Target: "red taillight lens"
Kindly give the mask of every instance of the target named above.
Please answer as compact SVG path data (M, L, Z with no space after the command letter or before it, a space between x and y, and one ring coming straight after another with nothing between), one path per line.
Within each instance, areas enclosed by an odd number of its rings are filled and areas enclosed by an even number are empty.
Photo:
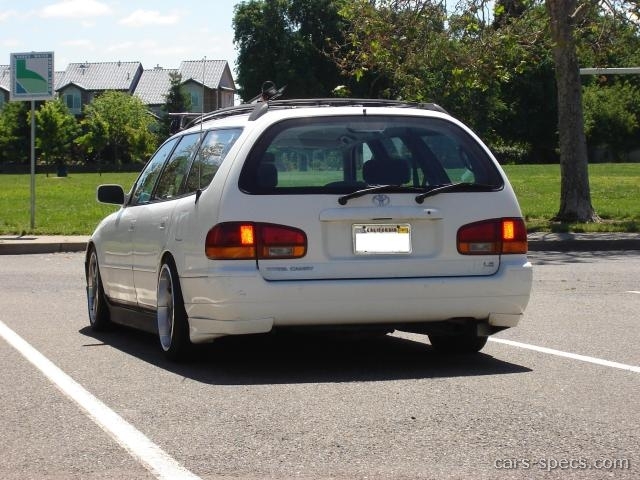
M306 254L307 240L305 233L301 230L293 227L264 223L240 222L227 222L216 225L208 232L205 247L205 252L207 257L215 260L228 259L268 259L301 258Z
M459 253L467 255L515 254L526 254L528 248L526 227L523 218L503 218L501 219L493 219L466 225L460 228L457 235L457 246Z

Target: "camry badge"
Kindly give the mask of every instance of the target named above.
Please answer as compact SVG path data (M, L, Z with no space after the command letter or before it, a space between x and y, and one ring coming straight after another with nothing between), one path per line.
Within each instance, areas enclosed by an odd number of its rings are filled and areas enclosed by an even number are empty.
M377 194L372 197L372 201L375 205L379 207L383 207L389 205L390 201L390 197L386 195L382 194Z

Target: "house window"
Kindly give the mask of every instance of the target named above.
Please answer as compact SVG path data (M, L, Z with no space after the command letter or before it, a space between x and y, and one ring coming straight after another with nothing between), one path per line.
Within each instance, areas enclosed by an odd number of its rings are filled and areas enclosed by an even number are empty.
M201 98L199 94L194 92L191 92L191 104L194 109L201 106Z
M65 94L64 97L66 106L71 110L79 110L81 107L81 102L80 95L76 93L73 93L69 94Z

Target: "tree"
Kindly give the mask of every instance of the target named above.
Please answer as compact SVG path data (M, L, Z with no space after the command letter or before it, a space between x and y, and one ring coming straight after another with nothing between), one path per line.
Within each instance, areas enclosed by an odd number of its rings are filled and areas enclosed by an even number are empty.
M182 75L178 72L169 72L170 84L169 92L166 96L166 101L162 108L165 114L162 120L162 128L160 133L163 137L174 133L179 130L181 118L169 115L172 113L180 113L189 112L191 108L191 99L185 91L182 84Z
M74 141L79 131L79 126L75 118L70 112L66 105L60 100L44 102L41 107L35 112L37 132L36 137L36 146L47 163L53 164L64 165L70 155L74 145Z
M638 0L582 0L578 8L578 0L469 0L457 2L454 12L446 11L439 0L354 0L342 9L348 23L344 44L335 49L339 64L353 77L371 81L363 74L374 72L389 79L392 86L383 93L392 97L421 101L436 101L469 124L488 141L527 143L531 149L543 147L540 153L550 160L556 144L554 128L542 128L556 125L548 121L549 115L557 116L561 165L561 203L556 218L563 221L598 221L590 200L586 143L582 117L581 88L578 65L578 52L600 59L620 58L634 49L606 34L615 28L637 42L638 27L620 30L620 24L628 24L638 11Z
M30 107L28 102L15 101L7 103L0 112L0 160L9 162L28 163L30 156L30 146L31 130L29 118Z
M592 84L584 88L583 97L585 124L585 131L589 148L606 147L607 159L617 161L628 161L627 153L637 147L640 136L640 88L634 86L627 82L617 82L611 85Z
M155 149L157 145L157 138L151 132L151 127L155 121L139 98L117 91L106 91L85 107L85 117L81 123L85 133L75 141L96 159L105 158L107 162L112 162L117 164L126 163L148 157Z
M558 122L561 178L560 207L555 219L565 222L588 222L599 221L591 202L588 168L587 146L584 126L582 104L582 90L579 72L576 41L574 35L574 26L580 11L577 7L577 0L546 0L546 6L550 19L551 36L553 43L553 54L555 62L558 105Z
M236 5L233 21L234 31L234 42L238 50L237 75L240 96L246 101L260 93L263 83L268 80L273 81L278 87L287 85L285 95L294 98L328 96L334 88L346 80L341 76L338 68L324 52L328 47L328 39L341 37L342 25L338 7L344 0L251 0Z

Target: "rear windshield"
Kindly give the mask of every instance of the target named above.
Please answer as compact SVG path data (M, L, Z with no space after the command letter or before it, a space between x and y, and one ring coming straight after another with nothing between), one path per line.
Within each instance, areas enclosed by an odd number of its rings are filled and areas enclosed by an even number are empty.
M500 189L503 185L502 177L489 157L476 141L457 125L442 119L418 117L380 116L344 116L285 120L272 126L257 143L247 159L240 178L240 189L248 193L258 194L341 193L349 193L368 186L383 185L399 185L418 188L462 182L490 185Z

